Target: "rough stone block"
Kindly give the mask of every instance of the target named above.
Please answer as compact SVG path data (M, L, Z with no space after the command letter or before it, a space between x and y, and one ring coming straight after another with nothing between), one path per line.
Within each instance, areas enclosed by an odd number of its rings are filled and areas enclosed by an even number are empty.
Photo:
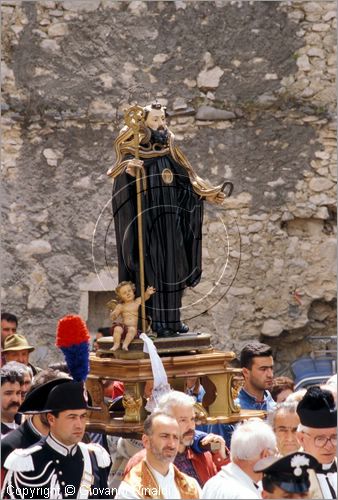
M315 32L325 32L330 30L330 26L328 24L322 23L316 23L312 25L312 30Z
M326 13L323 17L323 21L327 22L328 21L332 20L330 19L335 19L337 14L336 11L332 10L330 10L330 11Z
M63 0L62 5L63 9L67 10L76 11L80 11L91 12L98 9L98 8L100 4L100 0Z
M48 36L51 37L60 37L65 36L68 32L68 27L66 23L54 23L48 26Z
M133 1L131 1L128 6L128 10L130 10L133 15L139 16L144 15L147 11L147 2L143 1L135 0Z
M308 56L304 54L297 59L297 65L300 70L303 71L307 72L311 70L311 67Z
M196 115L196 119L201 120L228 120L235 119L236 117L235 113L229 111L216 108L209 106L202 106L198 108Z
M60 50L60 46L57 42L56 40L49 39L45 39L40 43L41 48L47 51L54 52L59 52Z
M224 71L219 67L217 66L209 70L204 70L200 72L197 78L197 84L199 88L204 89L213 89L218 87L220 82L220 79L224 73Z
M314 178L310 180L309 186L311 190L317 192L321 192L326 191L330 189L334 186L334 183L328 179L324 178Z
M35 254L46 254L51 252L52 248L48 240L38 239L40 240L34 240L27 244L20 244L16 245L16 249L19 254L24 258L30 257L31 256Z
M280 335L284 329L284 328L281 322L277 320L273 319L269 319L264 322L261 331L262 334L268 336L275 337Z

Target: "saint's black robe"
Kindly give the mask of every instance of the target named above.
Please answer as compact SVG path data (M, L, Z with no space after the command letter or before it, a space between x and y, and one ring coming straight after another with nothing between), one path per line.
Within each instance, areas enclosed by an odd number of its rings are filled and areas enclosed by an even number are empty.
M183 291L188 286L196 286L200 280L202 271L201 267L203 204L201 197L193 189L186 169L173 160L169 155L144 160L147 184L147 190L142 192L144 259L145 286L155 286L156 292L146 303L147 313L152 319L152 329L156 331L161 328L169 328L176 331L180 328L180 310ZM136 183L135 178L124 172L115 178L112 199L118 257L119 281L131 281L136 284L138 297L140 295L139 276L139 257L138 253ZM170 184L164 182L162 175L163 169L170 169L174 178Z

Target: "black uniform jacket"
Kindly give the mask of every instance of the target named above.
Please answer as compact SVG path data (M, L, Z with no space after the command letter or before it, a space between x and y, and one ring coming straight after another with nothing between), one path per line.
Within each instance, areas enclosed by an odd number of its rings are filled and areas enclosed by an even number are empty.
M41 438L41 434L38 432L32 424L30 418L21 425L15 430L13 430L4 437L1 441L1 468L10 453L16 449L21 448L27 448L38 442Z
M7 471L2 490L2 498L62 498L66 499L77 498L80 486L83 482L84 472L84 455L80 446L66 447L49 434L46 439L41 439L38 443L26 449L16 449L6 459L4 466ZM109 454L98 444L80 444L88 449L91 466L91 474L85 474L86 486L81 486L82 490L88 489L88 498L111 498L107 483L107 474L110 464Z

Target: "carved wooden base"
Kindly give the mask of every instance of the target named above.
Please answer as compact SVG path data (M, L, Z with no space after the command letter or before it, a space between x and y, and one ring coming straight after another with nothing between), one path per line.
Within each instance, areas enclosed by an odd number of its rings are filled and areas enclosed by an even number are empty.
M159 355L161 356L185 353L200 353L209 352L213 350L211 343L211 336L208 334L190 332L186 334L181 334L177 337L171 338L156 338L152 339ZM103 337L97 340L99 348L95 355L98 357L106 357L118 359L141 359L148 358L148 354L143 352L144 342L139 339L134 339L129 346L129 350L125 351L120 348L116 351L112 351L111 349L113 345L113 337Z
M86 382L88 390L93 400L93 406L102 406L102 412L91 412L89 416L88 429L97 431L104 430L107 434L126 435L130 436L142 433L142 424L147 414L145 408L146 401L143 396L146 381L153 380L153 376L150 359L117 359L113 357L100 357L92 353L90 357L90 374ZM234 402L236 386L242 370L229 367L229 362L235 358L235 353L216 351L209 347L209 352L197 354L179 355L161 357L171 388L178 390L183 390L186 377L201 377L206 393L203 399L204 414L203 423L232 423L255 416L264 417L264 411L255 411L241 410ZM125 383L125 393L123 398L124 416L115 417L114 412L109 412L108 406L103 399L103 390L102 383L104 379L119 380ZM162 339L156 342L177 342L177 340Z

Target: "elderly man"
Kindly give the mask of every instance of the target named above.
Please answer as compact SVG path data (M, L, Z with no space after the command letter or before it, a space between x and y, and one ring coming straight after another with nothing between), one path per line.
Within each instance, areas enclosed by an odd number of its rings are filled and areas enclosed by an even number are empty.
M118 255L119 281L130 281L136 284L138 294L140 293L137 226L135 175L138 168L145 180L141 194L144 235L144 264L145 286L155 286L156 292L147 302L147 313L152 319L152 329L156 332L158 337L172 337L189 330L188 326L181 322L180 311L183 293L187 287L194 287L200 282L202 271L202 244L203 200L219 204L223 203L225 195L222 191L224 184L214 187L200 178L175 143L173 134L166 125L166 110L158 102L138 109L141 113L135 113L141 124L140 145L136 152L133 140L134 132L128 121L133 110L128 110L126 114L127 126L123 128L115 142L116 164L107 172L114 180L112 199Z
M83 382L68 381L55 387L49 392L44 409L39 413L46 413L49 427L48 437L29 448L14 450L6 459L4 466L7 472L2 490L2 498L17 498L18 491L28 491L31 498L61 498L110 498L107 483L107 469L110 464L110 458L107 452L98 444L85 444L81 442L85 431L87 409L94 409L88 406L88 397Z
M142 437L143 444L146 450L146 456L126 474L117 492L116 499L162 498L163 499L196 499L200 498L200 488L196 480L181 472L172 464L178 451L179 439L179 427L176 419L162 412L155 412L148 417L144 423L144 433Z
M273 360L271 347L265 344L255 342L246 345L242 350L240 356L240 365L242 369L242 373L244 378L244 384L239 393L236 403L240 405L242 409L247 409L271 411L276 405L268 389L271 388L273 379Z
M2 352L5 362L16 361L30 367L33 373L33 376L37 374L41 369L32 365L29 361L29 357L31 352L32 352L36 349L29 344L27 340L23 335L19 334L14 334L6 337L4 344L4 348Z
M268 457L257 462L254 468L255 471L263 473L262 486L263 486L262 495L262 499L299 499L310 498L310 482L308 470L316 467L318 463L311 455L300 452L296 452L283 457Z
M276 453L276 438L270 426L262 421L255 420L245 422L237 427L232 436L231 449L231 462L227 465L222 467L221 471L207 482L203 488L202 494L202 498L207 499L254 499L261 498L259 487L257 483L262 477L262 473L254 470L255 464L261 459Z
M3 437L19 426L15 420L15 419L22 400L21 394L24 381L23 374L15 370L11 370L2 368L0 371L1 385L1 439Z
M337 408L332 393L317 386L310 387L298 405L297 410L300 420L300 424L298 428L298 440L304 451L310 454L316 458L320 465L316 470L316 474L310 474L311 478L311 488L313 491L314 498L321 498L328 499L337 498L337 464L336 459L337 437Z
M282 402L284 403L279 403L273 411L268 414L268 422L275 432L277 440L277 447L280 454L285 455L297 451L300 447L297 437L297 432L300 421L296 410L298 403L294 402L295 403Z
M160 399L157 409L170 415L176 419L179 426L180 435L178 452L174 461L175 466L181 471L196 479L202 487L205 482L216 474L220 467L228 462L226 451L225 441L221 436L213 434L207 434L195 431L195 421L194 398L179 391L171 391ZM126 467L125 474L129 471L131 467L140 461L145 455L145 449L132 456Z

